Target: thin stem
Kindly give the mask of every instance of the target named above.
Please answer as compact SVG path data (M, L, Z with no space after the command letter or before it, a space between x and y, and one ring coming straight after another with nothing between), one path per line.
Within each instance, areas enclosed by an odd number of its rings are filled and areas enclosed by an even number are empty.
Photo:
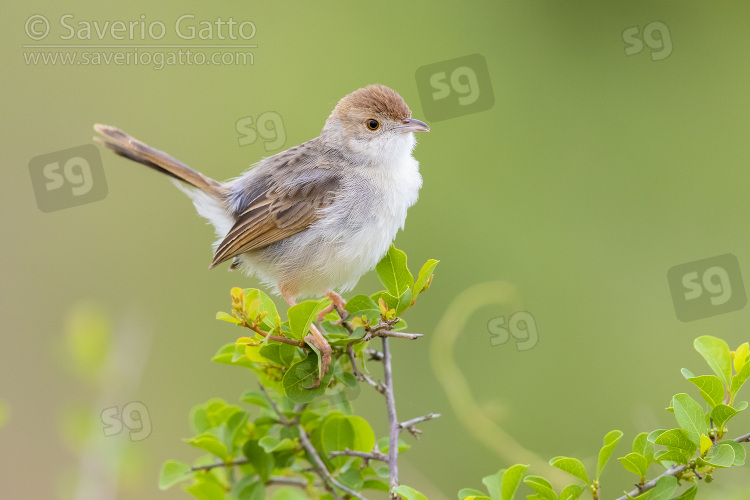
M246 322L242 325L248 328L264 337L268 338L270 340L276 341L300 347L306 347L305 341L298 341L284 337L279 336L270 334L257 327Z
M655 487L659 479L666 476L678 476L688 469L687 465L681 465L670 469L648 482L642 485L639 485L627 494L620 497L616 500L626 500L630 497L634 497ZM739 443L746 442L750 442L750 433L744 435L734 439L735 442Z
M350 361L352 368L353 373L358 380L361 380L366 382L373 387L382 394L385 394L385 390L382 384L377 382L368 375L364 373L359 371L356 365L356 360L353 349L354 342L350 342L352 343L347 344L347 351Z
M246 458L241 459L231 462L220 462L213 464L208 465L191 467L190 472L198 471L207 471L217 467L231 467L248 463L250 461Z
M416 438L421 432L420 430L415 428L415 425L441 416L441 414L429 413L429 414L419 417L405 421L399 424L399 431L403 430L407 430Z
M308 436L302 425L297 424L297 427L300 434L300 441L312 458L317 472L326 485L330 484L352 496L361 500L367 500L365 497L343 485L331 476L322 460L314 447L310 441ZM329 490L336 499L340 498L333 488L328 487Z
M365 340L369 340L376 337L388 337L401 338L410 340L414 340L419 338L423 336L423 334L417 334L402 332L391 331L383 329L380 330L369 332L365 338Z
M398 495L392 491L399 485L398 478L398 445L399 425L396 412L391 363L391 356L387 337L383 337L383 351L384 357L383 362L385 389L385 393L390 430L389 441L388 460L390 475L390 483L391 499L398 500Z
M387 463L389 461L389 457L376 449L371 452L363 452L347 449L343 451L337 451L331 452L330 456L333 457L344 456L348 456L362 458L366 460L376 460Z
M288 427L296 426L300 435L300 441L305 449L312 458L314 467L316 472L322 480L325 488L333 495L335 499L339 500L340 496L331 485L361 500L368 500L356 492L341 484L331 476L316 450L310 441L305 430L299 422L299 415L291 422L279 409L276 403L270 396L264 387L260 383L260 388L279 417L282 424ZM295 406L295 413L301 413L305 406L300 404Z

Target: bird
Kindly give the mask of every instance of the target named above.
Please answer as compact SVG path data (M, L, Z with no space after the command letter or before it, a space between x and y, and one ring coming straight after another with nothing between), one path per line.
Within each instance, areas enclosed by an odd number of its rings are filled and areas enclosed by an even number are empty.
M415 132L429 132L430 126L415 118L403 98L394 90L382 84L371 84L350 93L340 99L326 120L319 136L261 160L239 176L224 182L217 181L191 168L169 155L142 142L113 126L95 124L96 140L115 153L166 175L191 199L198 213L213 225L217 236L209 269L231 260L230 267L255 276L292 306L301 298L327 296L332 302L318 317L336 309L345 320L344 301L340 294L351 290L365 273L373 269L388 250L399 230L404 228L408 209L416 203L422 182L418 161L412 156L416 143ZM319 348L325 371L330 363L330 345L315 326L311 325L311 333L304 339Z

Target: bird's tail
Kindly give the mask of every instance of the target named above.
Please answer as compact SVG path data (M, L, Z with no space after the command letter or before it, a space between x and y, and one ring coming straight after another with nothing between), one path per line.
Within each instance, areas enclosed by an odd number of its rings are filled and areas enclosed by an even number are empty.
M142 164L192 186L217 199L222 199L226 193L226 189L223 184L189 167L180 161L161 151L151 147L118 129L109 125L95 124L94 128L102 137L95 136L93 139L103 144L117 154Z

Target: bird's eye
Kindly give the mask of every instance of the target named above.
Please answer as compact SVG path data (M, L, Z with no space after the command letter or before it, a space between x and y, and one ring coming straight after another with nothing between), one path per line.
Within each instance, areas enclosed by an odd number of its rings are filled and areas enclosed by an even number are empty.
M380 122L374 119L370 119L366 121L366 125L368 129L373 131L377 130L380 126Z

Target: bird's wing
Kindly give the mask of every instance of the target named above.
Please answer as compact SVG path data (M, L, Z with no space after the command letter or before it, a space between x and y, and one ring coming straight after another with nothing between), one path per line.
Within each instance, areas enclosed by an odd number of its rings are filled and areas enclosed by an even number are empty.
M236 221L216 250L210 268L248 251L262 248L307 229L311 225L318 220L321 210L333 202L335 191L339 184L339 177L323 165L311 165L308 159L294 158L279 163L267 177L266 189L253 198L236 216Z

